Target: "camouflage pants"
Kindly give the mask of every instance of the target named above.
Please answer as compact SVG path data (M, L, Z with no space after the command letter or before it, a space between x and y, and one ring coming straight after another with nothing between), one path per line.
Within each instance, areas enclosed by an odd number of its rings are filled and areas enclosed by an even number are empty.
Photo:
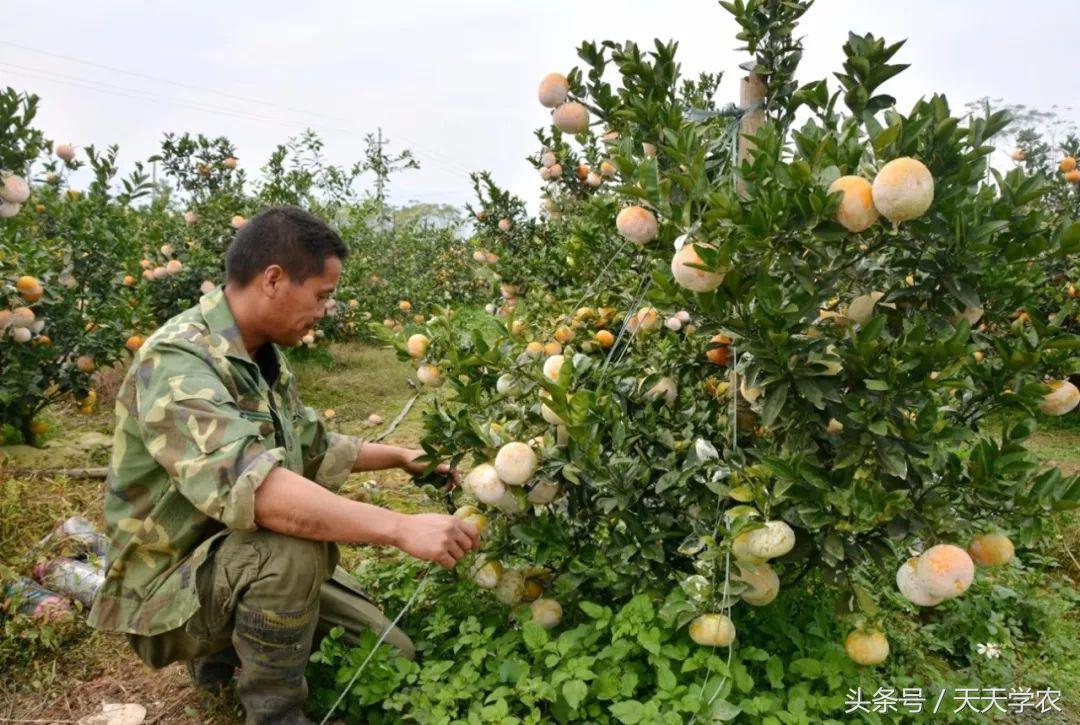
M201 608L183 627L153 636L128 635L140 659L157 668L172 662L197 659L233 648L241 666L236 688L250 723L275 722L305 722L300 714L308 692L304 672L316 633L320 637L336 626L342 626L352 641L364 628L381 632L390 622L349 575L337 565L339 554L334 544L299 539L264 530L249 532L232 532L225 536L196 576ZM406 634L395 628L386 641L412 659L414 648Z

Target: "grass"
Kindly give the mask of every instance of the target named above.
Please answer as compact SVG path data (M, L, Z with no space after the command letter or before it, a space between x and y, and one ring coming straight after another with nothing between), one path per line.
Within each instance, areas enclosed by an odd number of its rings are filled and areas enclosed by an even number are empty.
M22 632L5 628L0 645L0 719L74 720L99 709L102 701L140 702L149 708L148 721L176 723L242 723L235 697L213 698L192 691L179 664L156 673L136 659L122 636L93 632L77 617L68 627L56 632L51 643L40 638L40 627ZM295 364L302 400L319 410L335 409L334 430L370 439L384 431L415 392L409 384L412 366L397 359L392 350L358 345L334 345L330 350L333 362L327 368L316 358ZM103 487L102 481L51 476L38 471L20 471L0 466L0 576L27 572L33 563L53 553L34 546L59 521L77 513L101 524ZM404 511L438 510L439 502L427 501L400 471L354 474L342 489L345 495ZM72 407L59 406L44 417L50 429L45 441L82 430L111 433L111 396L123 371L105 373L100 409L90 416L78 415ZM1073 607L1060 592L1080 582L1080 563L1069 560L1080 551L1080 521L1068 518L1052 554L1073 578L1048 583L1046 596L1062 603L1062 623L1080 630ZM1066 474L1080 471L1080 431L1057 425L1040 430L1030 442L1032 450L1048 465L1059 465ZM422 434L423 397L385 442L414 447ZM393 556L392 552L364 547L343 547L343 563L354 568L362 561ZM1061 682L1074 683L1076 675L1067 664L1044 663ZM380 426L369 426L365 420L373 412L385 419ZM101 452L88 457L81 465L101 465Z

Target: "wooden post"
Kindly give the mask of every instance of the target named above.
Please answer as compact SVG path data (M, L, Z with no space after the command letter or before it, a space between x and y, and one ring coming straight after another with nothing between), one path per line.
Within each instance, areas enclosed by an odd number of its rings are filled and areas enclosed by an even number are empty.
M759 104L761 105L743 116L740 124L738 150L738 161L739 165L747 157L754 144L745 137L756 134L765 121L764 101L766 88L762 76L756 73L751 73L740 81L740 108L746 109ZM738 193L743 197L745 190L741 177L738 181Z

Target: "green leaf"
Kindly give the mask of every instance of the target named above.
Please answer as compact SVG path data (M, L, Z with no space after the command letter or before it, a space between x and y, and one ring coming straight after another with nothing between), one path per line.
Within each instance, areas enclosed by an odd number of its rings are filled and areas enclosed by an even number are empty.
M807 679L813 679L822 676L823 666L819 660L810 658L801 658L795 660L790 663L788 668L790 673Z
M773 655L769 660L766 666L766 674L773 689L783 689L783 664L781 660L778 656Z
M610 711L612 716L619 720L618 721L627 725L634 725L640 722L644 716L644 707L641 702L634 700L627 700L612 705Z
M522 629L523 639L530 651L540 651L550 640L548 633L543 627L532 621L525 623Z
M570 707L576 710L580 704L588 694L588 687L586 683L580 680L572 680L565 683L562 688L562 694Z
M1080 252L1080 222L1074 222L1064 230L1060 237L1060 243L1062 251L1066 254L1071 254Z
M742 711L740 707L731 703L725 699L720 698L714 701L710 708L710 716L713 721L727 721L734 720Z
M606 621L610 619L611 611L609 608L590 602L582 602L578 605L586 615L593 619Z
M786 381L769 389L762 411L762 426L769 427L776 420L782 410L787 397L790 384Z

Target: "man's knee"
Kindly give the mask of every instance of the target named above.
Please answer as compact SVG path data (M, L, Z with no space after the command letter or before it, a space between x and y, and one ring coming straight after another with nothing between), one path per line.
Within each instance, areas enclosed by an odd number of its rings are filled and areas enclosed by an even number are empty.
M317 601L320 588L330 574L330 557L329 544L290 536L266 530L260 530L246 534L247 542L258 552L260 563L258 575L249 587L248 594L254 594L260 598L270 594L274 600L296 603L288 609L297 609Z

